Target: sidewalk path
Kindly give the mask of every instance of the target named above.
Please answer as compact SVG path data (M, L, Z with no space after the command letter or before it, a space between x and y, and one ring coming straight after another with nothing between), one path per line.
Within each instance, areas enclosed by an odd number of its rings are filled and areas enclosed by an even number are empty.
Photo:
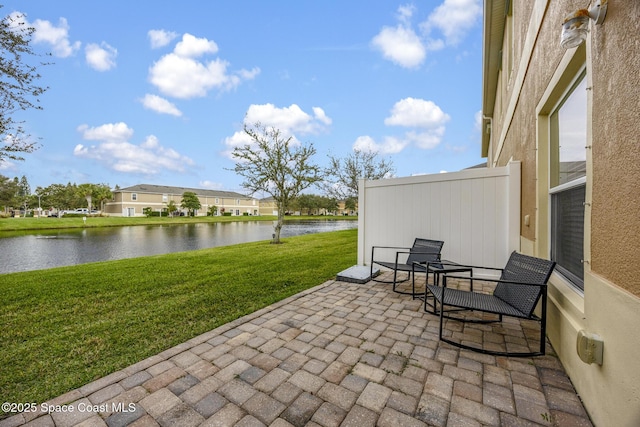
M218 328L52 400L45 405L49 413L22 413L0 421L0 427L29 426L83 426L275 426L391 426L591 426L589 419L558 359L552 355L534 358L495 357L458 349L438 341L438 318L423 311L422 301L393 293L388 285L371 282L364 284L329 281L321 285ZM519 321L506 326L478 326L478 334L484 341L499 342L505 329L520 329Z

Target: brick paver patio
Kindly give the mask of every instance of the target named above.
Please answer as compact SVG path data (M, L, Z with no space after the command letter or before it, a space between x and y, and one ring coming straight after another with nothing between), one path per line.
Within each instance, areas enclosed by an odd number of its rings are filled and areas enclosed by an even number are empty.
M592 426L571 383L549 344L547 356L534 358L510 358L489 356L456 348L438 341L438 318L423 311L422 301L393 293L388 285L371 282L364 284L330 281L219 328L47 402L50 413L24 413L0 420L0 427L21 426L159 426L392 426ZM496 347L528 345L527 325L518 322L462 328L458 322L448 322L447 331L454 336Z

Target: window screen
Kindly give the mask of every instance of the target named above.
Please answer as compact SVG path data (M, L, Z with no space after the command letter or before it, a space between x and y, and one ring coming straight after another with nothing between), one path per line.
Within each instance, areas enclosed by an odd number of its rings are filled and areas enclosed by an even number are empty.
M551 195L552 224L551 237L551 258L557 262L557 270L566 277L579 288L583 290L584 273L582 264L584 245L584 218L585 184L577 186Z

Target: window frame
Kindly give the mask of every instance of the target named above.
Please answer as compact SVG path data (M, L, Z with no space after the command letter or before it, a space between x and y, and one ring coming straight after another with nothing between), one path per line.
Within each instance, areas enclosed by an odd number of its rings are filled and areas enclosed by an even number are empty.
M569 98L583 82L588 83L586 66L582 65L566 87L566 88L548 115L549 120L548 127L549 136L548 179L548 208L549 258L554 260L555 255L555 238L554 231L557 218L554 215L554 196L579 187L584 187L586 202L587 196L587 161L588 129L585 130L585 171L584 175L569 181L552 186L552 182L560 182L560 151L556 145L561 145L561 140L552 134L559 131L559 127L553 118L564 105ZM584 259L586 226L584 227L582 238L582 253L580 261L583 269L583 278L579 277L560 264L556 264L556 272L575 290L584 294ZM584 222L586 213L583 208L583 220ZM588 116L585 121L588 128Z
M586 201L586 191L587 177L584 176L577 179L560 185L555 187L549 191L550 237L550 243L549 248L550 254L550 259L556 260L555 247L556 236L554 234L555 224L554 211L555 205L553 200L554 196L565 193L576 188L583 187ZM556 263L556 270L572 287L584 293L584 266L583 269L583 277L581 278L559 263ZM582 266L584 263L584 229L583 227L582 244L582 253L580 261ZM583 209L583 226L584 224L584 207Z

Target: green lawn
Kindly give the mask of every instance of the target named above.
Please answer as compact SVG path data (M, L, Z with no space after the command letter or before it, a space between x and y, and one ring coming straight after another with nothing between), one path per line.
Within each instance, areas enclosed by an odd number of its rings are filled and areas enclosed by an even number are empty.
M0 231L13 231L66 228L101 227L107 227L141 225L179 224L205 222L272 221L276 221L276 216L221 216L209 217L205 216L189 217L90 217L84 222L82 216L77 217L47 218L0 218ZM357 216L286 216L285 221L296 220L357 220Z
M148 357L214 328L335 277L337 273L356 263L357 229L286 238L281 245L273 245L266 241L156 256L97 263L28 272L1 275L0 286L2 301L0 308L0 397L7 402L42 402Z

